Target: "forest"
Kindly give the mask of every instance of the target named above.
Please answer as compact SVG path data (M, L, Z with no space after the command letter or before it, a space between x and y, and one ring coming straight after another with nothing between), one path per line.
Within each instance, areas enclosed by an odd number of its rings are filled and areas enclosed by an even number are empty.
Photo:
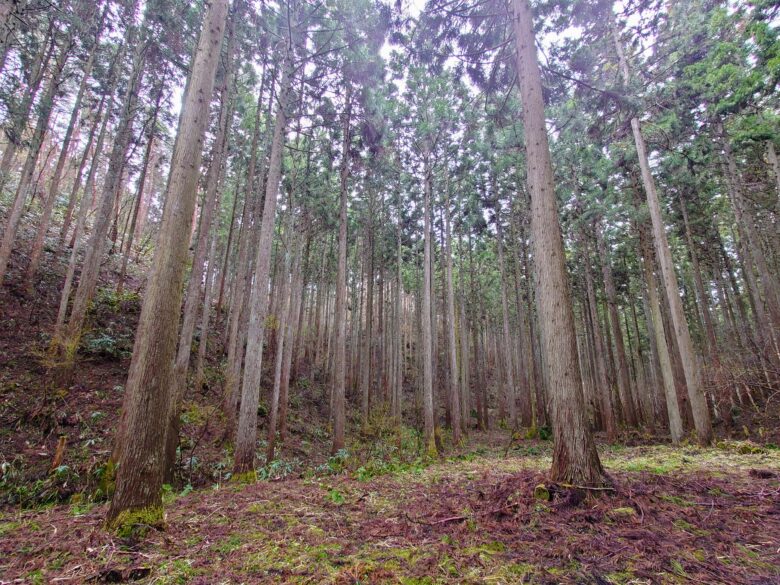
M0 583L307 583L780 584L780 3L764 0L0 0Z

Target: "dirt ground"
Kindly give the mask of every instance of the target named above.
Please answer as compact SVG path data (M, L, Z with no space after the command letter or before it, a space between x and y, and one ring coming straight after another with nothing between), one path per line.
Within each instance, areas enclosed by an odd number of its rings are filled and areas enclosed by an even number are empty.
M60 505L37 511L5 511L0 522L0 577L2 583L320 583L704 583L759 584L780 583L780 452L736 442L722 443L716 448L649 446L603 449L602 456L616 490L580 495L548 485L552 500L534 498L535 486L544 484L550 446L520 442L505 457L503 449L480 448L452 459L366 478L365 473L316 473L305 479L259 481L251 485L223 484L184 495L169 494L165 530L150 530L142 540L122 539L101 529L106 505Z

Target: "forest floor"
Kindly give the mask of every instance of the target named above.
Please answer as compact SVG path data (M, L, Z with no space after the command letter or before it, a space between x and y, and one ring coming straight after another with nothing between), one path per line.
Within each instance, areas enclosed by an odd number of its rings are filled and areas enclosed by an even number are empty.
M509 447L507 430L471 434L467 443L457 448L445 443L447 459L421 460L419 435L407 428L399 435L379 417L365 435L352 420L348 450L330 459L324 381L302 371L291 389L288 437L276 462L258 469L259 482L244 486L230 481L231 453L225 442L220 407L220 334L211 338L205 386L189 391L183 406L181 447L173 486L165 486L166 529L149 529L143 538L121 537L102 529L106 508L105 464L114 437L140 304L141 279L132 279L124 296L114 293L116 272L110 261L90 312L89 325L79 348L77 366L63 375L47 352L66 257L48 252L35 294L27 296L13 286L0 287L0 583L356 583L702 583L761 584L780 583L780 431L776 401L736 412L735 427L743 441L720 440L714 448L671 447L658 437L633 433L621 437L625 447L600 444L599 449L616 491L593 492L584 501L547 483L552 443L542 440L519 440ZM549 500L534 498L535 487L548 484ZM260 413L260 437L264 436L265 411ZM18 258L13 257L12 271L19 272Z
M57 505L41 510L5 510L0 521L0 582L59 583L108 582L177 583L695 583L780 583L780 452L743 442L722 442L715 448L654 446L602 447L602 458L616 489L589 495L583 501L550 485L551 501L533 497L536 486L544 482L550 459L550 443L522 440L508 451L494 443L445 460L382 469L363 467L348 473L334 465L302 478L242 485L229 482L189 493L167 494L166 530L150 529L142 539L121 538L102 529L106 504Z

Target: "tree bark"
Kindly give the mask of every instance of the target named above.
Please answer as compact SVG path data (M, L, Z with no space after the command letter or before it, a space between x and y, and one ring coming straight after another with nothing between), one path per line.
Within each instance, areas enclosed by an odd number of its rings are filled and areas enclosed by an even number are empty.
M334 344L334 362L332 399L333 441L331 451L334 455L345 446L345 423L346 343L346 299L347 277L346 271L347 255L347 218L350 146L351 142L351 85L347 81L342 125L342 156L340 172L338 249L334 322L335 339Z
M539 315L543 360L547 378L554 442L551 476L553 480L584 486L598 486L604 483L604 474L586 418L576 344L573 311L565 265L564 250L555 194L554 178L546 128L541 75L537 60L531 8L528 0L513 0L514 26L520 94L523 106L524 135L528 165L528 181L531 198L531 223L535 279L537 289L536 300Z
M86 249L86 253L70 316L63 332L62 349L66 363L71 362L80 339L89 303L91 299L99 276L100 264L107 250L106 240L111 223L112 214L121 186L127 151L132 133L132 119L135 114L137 100L144 68L145 56L145 49L142 42L136 42L137 31L130 29L127 46L135 46L134 55L128 83L124 94L120 118L114 133L116 138L113 145L98 207L95 223Z
M585 269L586 289L591 327L592 328L596 362L595 365L597 385L597 392L600 403L600 409L608 442L613 443L617 440L617 424L615 418L615 413L612 403L612 394L607 374L607 367L605 362L606 356L605 344L600 325L600 320L596 301L592 270L586 247L586 264Z
M645 190L653 228L653 236L662 279L669 304L671 318L681 357L698 440L701 445L708 445L714 440L709 410L705 396L700 368L691 338L687 320L684 313L673 263L662 216L654 179L650 169L646 147L638 117L632 117L631 126L640 167L643 185ZM630 83L630 72L616 27L613 21L612 30L615 46L619 59L624 82Z
M27 154L19 183L17 187L13 204L4 227L2 241L0 241L0 286L7 275L7 267L24 210L34 184L33 179L40 153L49 125L59 84L71 49L71 39L67 38L63 43L59 52L45 92L39 105L39 113L36 125Z
M94 43L83 69L82 76L66 130L62 140L61 149L55 169L50 181L50 185L47 198L40 216L37 229L24 279L24 284L28 294L32 292L34 278L38 270L45 239L50 223L52 214L57 198L61 179L70 148L71 140L79 117L81 113L81 105L94 64L107 11L107 7L105 7L99 19Z
M614 349L616 358L618 391L625 423L633 427L638 427L638 419L636 409L631 395L629 374L621 326L617 308L617 296L612 273L612 269L600 225L593 227L596 235L597 250L601 265L607 300L608 315L614 343Z
M293 40L288 29L287 44L278 101L265 195L265 199L259 233L258 250L255 268L255 276L249 299L249 324L245 354L246 360L241 389L241 398L233 468L234 474L240 476L254 471L255 451L257 432L257 411L259 400L259 390L262 371L263 346L268 305L268 293L272 242L278 193L282 169L282 152L284 148L287 120L288 96L291 88L293 60Z
M648 238L644 222L640 222L638 228L643 275L647 296L648 314L647 324L652 345L656 348L665 400L671 438L674 444L678 444L681 440L683 435L683 426L677 396L669 348L667 343L659 296L656 287L656 278L654 272L654 256L652 247Z
M448 355L449 380L450 384L448 394L453 445L459 445L461 441L461 427L462 423L461 404L456 335L456 320L453 278L453 268L451 244L451 216L449 184L447 184L445 193L444 226L444 247L443 251L444 259L447 330L448 341L447 345Z
M424 232L423 236L424 244L423 277L421 296L421 333L423 377L422 382L423 424L425 451L427 455L435 457L437 453L434 424L433 377L432 331L431 306L432 267L431 263L432 249L431 217L432 211L432 171L430 161L430 153L426 153L424 157Z
M508 302L506 288L506 275L504 257L504 247L502 223L500 216L500 204L496 199L495 211L496 215L497 245L501 300L504 343L503 349L506 374L506 402L508 407L509 421L512 431L516 430L517 420L514 352L510 330Z
M209 108L228 12L228 0L211 0L207 7L182 109L171 166L164 212L155 255L140 317L126 388L123 408L125 413L124 434L118 441L125 443L118 462L116 488L108 513L108 524L121 524L135 510L152 509L162 519L160 510L165 445L172 400L171 386L188 246L189 227L196 201L198 175L201 161L204 136L209 117Z

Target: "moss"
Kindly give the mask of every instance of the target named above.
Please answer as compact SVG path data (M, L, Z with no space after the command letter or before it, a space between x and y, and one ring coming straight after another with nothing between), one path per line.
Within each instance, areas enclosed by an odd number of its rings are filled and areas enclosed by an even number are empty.
M0 536L4 536L12 532L22 525L18 522L4 522L0 524Z
M66 561L71 554L68 552L64 552L56 555L52 560L48 562L47 566L47 570L54 571L58 571L64 566Z
M237 534L233 534L226 540L212 547L212 550L221 554L228 554L238 549L243 545L241 536Z
M620 517L626 517L635 516L636 512L633 508L629 507L618 507L620 508L615 508L609 511L608 515L615 518Z
M459 571L457 566L454 560L450 556L445 554L441 559L438 566L440 571L449 577L455 577L459 576Z
M94 495L93 499L100 501L110 499L113 495L116 485L116 464L113 460L109 459L105 464L98 469L97 473L99 481L98 482L98 487Z
M257 474L255 470L244 472L231 475L230 481L235 484L252 484L257 482Z
M516 582L525 583L527 578L531 577L536 573L537 569L534 565L527 563L509 563L511 564L502 565L494 575L488 580L493 581L494 579L498 582L509 582L514 583Z
M439 453L436 445L436 441L435 436L432 436L428 442L425 455L430 459L434 459L438 458Z
M158 506L152 506L139 509L122 511L114 520L109 523L108 528L112 530L119 536L125 538L143 538L148 532L149 528L164 529L165 525L164 514L163 508Z
M466 555L478 555L481 560L485 561L494 555L505 552L506 548L505 544L499 541L492 542L486 543L476 546L463 548L461 552Z
M297 571L304 567L308 567L319 575L331 573L335 569L330 561L331 555L342 547L338 544L326 543L311 546L298 541L270 543L255 552L249 553L243 556L242 570L251 575L262 575L273 574L278 577L279 573Z
M662 494L658 497L662 500L682 507L690 507L694 505L693 503L681 497L674 495L666 494Z
M545 501L550 501L551 496L549 491L544 484L538 484L534 489L534 498L538 500Z
M606 578L609 582L617 585L621 585L631 583L636 579L635 575L630 571L621 571L607 574Z
M202 570L194 568L190 559L178 559L161 565L158 571L153 582L160 585L183 585L202 572Z

